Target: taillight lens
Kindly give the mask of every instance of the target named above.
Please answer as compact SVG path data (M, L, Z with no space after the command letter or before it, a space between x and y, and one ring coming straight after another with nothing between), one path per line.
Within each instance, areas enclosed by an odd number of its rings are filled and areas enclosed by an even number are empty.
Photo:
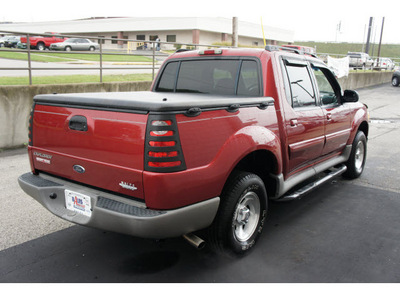
M173 134L173 131L151 131L150 134L152 136L173 136L174 132Z
M177 144L176 143L175 141L168 141L164 142L160 141L149 141L149 145L153 147L173 147Z
M222 49L210 49L206 50L201 50L198 52L200 56L201 55L219 55L223 53Z
M151 157L174 157L178 156L178 151L164 152L159 152L149 151L148 155Z
M176 121L175 115L152 115L150 114L148 119L146 133L145 156L145 165L144 169L147 171L168 173L166 172L174 172L181 171L186 169L184 158L181 147L178 129Z

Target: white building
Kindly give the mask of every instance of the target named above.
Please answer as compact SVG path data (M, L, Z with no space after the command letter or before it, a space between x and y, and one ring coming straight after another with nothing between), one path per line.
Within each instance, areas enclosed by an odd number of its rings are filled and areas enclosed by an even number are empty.
M153 41L158 37L163 42L170 42L180 44L188 44L209 45L224 42L230 43L232 39L232 19L226 18L204 17L157 17L151 18L148 17L144 18L95 18L91 19L66 21L22 23L0 24L0 32L5 32L9 31L29 33L38 33L55 32L67 35L76 35L111 38ZM262 29L260 24L241 21L239 19L238 28L238 41L239 45L248 46L263 46L264 42ZM267 45L268 44L292 43L294 39L294 31L275 27L267 26L263 25ZM107 48L117 48L126 47L126 42L120 41L106 40L104 43ZM175 48L172 44L163 44L162 49Z

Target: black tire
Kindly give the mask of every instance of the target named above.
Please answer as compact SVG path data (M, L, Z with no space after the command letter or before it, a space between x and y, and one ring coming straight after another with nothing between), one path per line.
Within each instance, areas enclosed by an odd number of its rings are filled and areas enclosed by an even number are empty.
M94 48L93 46L89 48L89 51L95 51L95 46Z
M70 51L73 49L69 46L67 46L67 48L66 46L64 50L69 52Z
M40 42L36 45L36 49L41 51L45 50L45 44L41 42Z
M354 179L360 177L364 169L365 164L366 160L367 150L367 140L365 135L362 131L358 131L353 142L350 157L346 163L347 169L343 176L350 179Z
M244 172L235 172L230 178L221 196L221 201L216 218L208 230L208 240L212 248L218 252L229 256L236 255L240 256L246 254L255 244L262 232L267 212L267 193L263 182L260 177L252 173Z
M400 82L398 77L394 76L392 79L392 86L396 86L395 87L399 86L399 84Z

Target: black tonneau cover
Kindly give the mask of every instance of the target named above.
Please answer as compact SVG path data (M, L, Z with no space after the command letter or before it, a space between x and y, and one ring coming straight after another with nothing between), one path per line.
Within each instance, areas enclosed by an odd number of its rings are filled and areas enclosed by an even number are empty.
M166 112L185 111L192 108L206 109L219 108L236 108L252 106L260 106L262 109L274 104L274 100L270 97L247 97L218 95L185 93L167 93L146 91L144 92L127 92L95 93L57 94L52 94L38 95L34 97L34 102L38 104L85 108L124 111L149 112Z

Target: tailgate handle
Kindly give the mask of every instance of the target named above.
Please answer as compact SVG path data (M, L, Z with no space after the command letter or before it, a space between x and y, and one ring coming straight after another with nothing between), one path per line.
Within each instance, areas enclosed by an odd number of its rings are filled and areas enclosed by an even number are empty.
M85 116L76 115L71 118L69 122L69 127L71 130L82 131L88 131L87 120Z

